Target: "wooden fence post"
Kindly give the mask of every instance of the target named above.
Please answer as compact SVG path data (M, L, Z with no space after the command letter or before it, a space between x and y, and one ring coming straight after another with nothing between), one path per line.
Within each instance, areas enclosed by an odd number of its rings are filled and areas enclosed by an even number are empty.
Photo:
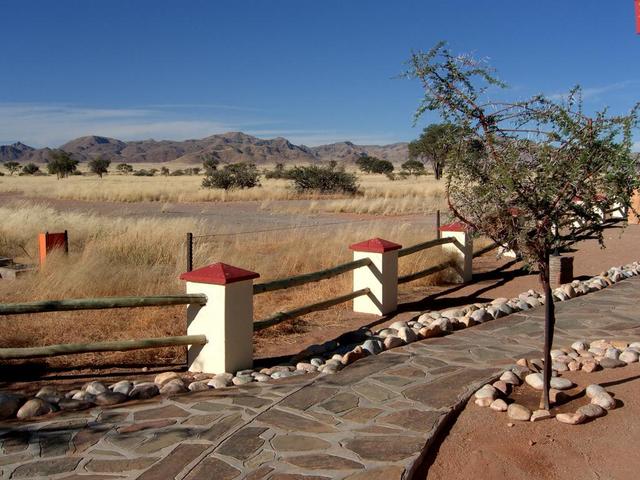
M455 243L449 243L442 246L445 252L453 254L457 272L458 271L461 283L465 283L472 280L473 245L473 239L468 227L461 222L454 222L449 224L443 225L440 229L443 237L451 237L455 239Z
M260 274L221 263L217 263L180 275L181 279L186 281L186 291L190 294L205 294L208 302L204 305L190 304L187 308L187 335L206 335L207 345L190 345L188 352L188 365L190 371L212 373L234 372L252 367L253 349L253 279L258 278Z
M190 231L186 235L186 267L187 272L191 272L193 269L193 235Z
M350 249L354 252L354 261L366 258L371 259L371 264L354 270L353 277L353 290L357 291L366 288L370 288L370 295L361 296L354 299L353 306L355 312L368 313L382 315L395 311L397 307L398 297L398 251L401 245L378 238L350 245Z

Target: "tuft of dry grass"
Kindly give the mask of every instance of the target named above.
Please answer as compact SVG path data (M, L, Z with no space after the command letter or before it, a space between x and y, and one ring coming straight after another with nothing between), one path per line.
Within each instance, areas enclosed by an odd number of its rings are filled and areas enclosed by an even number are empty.
M14 282L0 282L0 303L53 299L127 295L169 294L184 291L184 285L178 278L185 265L184 231L211 231L211 225L188 219L104 217L88 213L59 212L47 206L23 201L0 207L0 254L35 263L37 252L37 234L44 227L50 231L68 229L71 233L70 256L53 255L43 268ZM352 254L348 249L349 244L377 236L408 245L431 239L433 232L425 232L422 227L404 223L381 222L376 225L345 225L326 231L300 229L283 232L267 232L196 239L193 265L200 266L221 261L259 272L262 281L320 270L351 260ZM52 313L1 318L0 344L7 346L37 346L61 343L98 341L184 334L186 327L184 307L176 307ZM351 274L345 274L335 278L296 288L254 296L254 308L256 318L349 292L351 288ZM153 350L53 358L45 361L50 366L68 366L70 362L87 362L91 364L122 364L137 362L184 361L183 347ZM406 274L441 262L445 259L439 247L400 259L400 274ZM263 333L286 342L286 336L305 329L307 320L303 318ZM439 277L435 275L411 284L433 284ZM342 304L333 310L349 310L351 304ZM226 228L221 225L215 229L223 234Z

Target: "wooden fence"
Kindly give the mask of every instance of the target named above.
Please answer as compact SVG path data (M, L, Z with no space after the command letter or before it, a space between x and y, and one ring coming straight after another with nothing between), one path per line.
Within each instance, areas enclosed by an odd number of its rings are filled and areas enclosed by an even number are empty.
M176 295L118 297L56 300L8 304L0 304L0 316L55 312L121 308L137 308L176 305L188 305L196 311L211 304L208 295L203 293L188 293ZM180 336L91 343L78 343L22 348L0 348L0 360L33 358L94 352L119 351L154 348L180 345L202 347L212 340L210 335L199 333ZM282 290L328 279L359 269L376 269L372 258L361 258L319 271L253 284L249 295L255 295ZM364 296L372 296L372 288L367 287L356 289L349 293L302 306L291 310L278 312L264 319L252 321L253 331L258 331L312 312L322 310ZM435 247L457 243L456 238L446 236L396 250L397 259ZM407 283L455 266L455 262L449 261L406 275L394 278L397 284ZM190 271L192 266L190 260L188 265Z
M253 294L255 295L267 292L291 288L331 278L359 268L372 265L372 261L368 257L343 264L324 270L285 278L253 285ZM337 305L371 293L371 289L365 288L343 295L334 297L323 301L302 306L292 310L277 313L267 318L254 322L254 330L257 331L275 325L284 321L293 319L315 311L323 310L329 307ZM398 257L404 257L433 247L456 242L451 238L440 238L407 247L398 251ZM447 262L398 278L398 283L407 283L446 269L453 266L451 262Z

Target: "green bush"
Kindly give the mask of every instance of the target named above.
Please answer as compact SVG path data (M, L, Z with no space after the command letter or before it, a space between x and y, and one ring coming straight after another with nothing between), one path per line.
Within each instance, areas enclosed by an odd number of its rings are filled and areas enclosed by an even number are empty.
M175 170L168 175L172 176L181 176L185 175L185 171L180 169L176 169L178 170Z
M139 169L141 170L135 170L133 173L134 176L147 176L151 177L154 176L157 171L157 169L152 169L148 170L144 169Z
M378 159L377 157L367 156L363 156L359 158L355 162L362 172L369 173L373 173L388 174L393 172L394 168L393 164L387 160Z
M34 163L28 163L22 167L21 174L22 175L33 175L40 172L40 170L39 166Z
M341 193L356 194L358 190L356 175L346 172L342 169L337 169L332 165L327 167L315 166L294 167L290 170L295 189L299 192L304 192L313 191L321 193Z
M126 163L121 163L116 166L116 170L121 173L126 175L132 172L133 172L133 167L130 165Z
M206 188L220 188L225 190L236 189L252 188L260 185L259 178L259 173L255 164L242 162L238 163L225 165L222 169L207 169L205 177L202 182L202 186Z

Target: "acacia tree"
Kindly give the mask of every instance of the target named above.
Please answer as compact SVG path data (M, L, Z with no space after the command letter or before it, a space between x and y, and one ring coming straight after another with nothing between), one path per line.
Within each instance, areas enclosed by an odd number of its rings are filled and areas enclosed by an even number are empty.
M97 157L92 159L88 162L88 166L91 172L96 173L94 174L98 175L101 179L106 172L107 174L111 161L107 159L101 157Z
M462 133L459 126L449 123L441 123L439 124L432 124L424 128L422 133L419 138L409 143L408 148L410 160L424 159L431 162L436 180L441 179L444 168L445 161L457 144L455 140Z
M355 162L358 166L360 170L366 173L371 173L388 174L392 173L394 169L394 165L390 161L367 155L363 155L358 158Z
M47 169L50 174L55 174L58 179L65 178L70 174L76 171L79 162L71 157L69 153L61 150L51 152L51 158L47 163Z
M20 169L20 165L19 162L13 161L8 161L4 163L5 168L8 170L11 176Z
M409 175L413 175L417 176L425 174L425 167L423 163L418 160L412 159L405 161L401 166L402 170ZM435 177L438 178L440 177Z
M477 231L521 254L529 266L537 269L545 298L545 314L543 390L541 408L549 409L549 387L551 375L551 351L555 321L554 302L550 283L549 258L552 251L584 238L595 238L604 246L602 213L613 207L632 208L630 197L639 184L636 166L631 154L632 131L637 125L638 104L625 116L609 116L606 110L589 115L583 110L580 87L576 87L563 99L553 100L540 95L527 100L510 102L489 100L487 96L490 87L507 87L494 76L493 70L483 61L464 55L452 55L442 42L429 51L413 53L406 76L420 81L424 89L424 97L416 112L416 119L429 110L439 111L447 122L458 126L464 135L449 138L456 144L455 153L448 157L445 171L447 200L454 215Z

